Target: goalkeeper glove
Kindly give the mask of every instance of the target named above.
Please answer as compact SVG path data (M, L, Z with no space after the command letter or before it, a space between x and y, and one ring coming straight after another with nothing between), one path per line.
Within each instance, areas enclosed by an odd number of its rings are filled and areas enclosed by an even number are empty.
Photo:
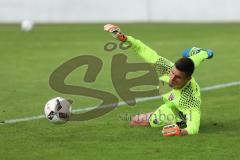
M167 125L163 127L162 132L163 136L179 136L181 133L181 129L175 124L170 124L172 125Z
M106 31L112 33L112 35L113 37L118 39L123 42L125 42L127 40L127 36L122 33L121 32L119 27L115 25L111 24L106 24L104 27L104 31Z

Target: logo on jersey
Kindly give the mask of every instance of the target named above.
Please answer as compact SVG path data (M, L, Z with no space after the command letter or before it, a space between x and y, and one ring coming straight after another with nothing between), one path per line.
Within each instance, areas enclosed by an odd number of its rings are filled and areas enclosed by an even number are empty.
M175 96L174 93L171 93L168 98L169 102L170 101L174 100Z

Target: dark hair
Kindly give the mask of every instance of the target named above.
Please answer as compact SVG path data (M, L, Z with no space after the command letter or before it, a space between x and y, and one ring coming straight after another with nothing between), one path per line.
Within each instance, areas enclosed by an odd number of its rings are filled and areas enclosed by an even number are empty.
M183 72L187 75L185 76L188 77L192 75L194 71L194 64L192 60L188 58L181 58L175 63L175 67L182 72Z

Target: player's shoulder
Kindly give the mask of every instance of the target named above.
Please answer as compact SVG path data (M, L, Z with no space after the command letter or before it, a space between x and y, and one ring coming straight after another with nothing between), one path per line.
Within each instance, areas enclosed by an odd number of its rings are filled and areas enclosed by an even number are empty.
M198 84L194 78L192 77L190 81L188 82L187 83L181 90L181 95L185 95L192 96L190 95L196 96L196 94L200 96L200 88Z
M194 79L193 77L181 90L181 93L179 101L179 105L180 107L184 107L186 109L195 108L199 109L200 105L201 105L200 90L199 86L198 85Z

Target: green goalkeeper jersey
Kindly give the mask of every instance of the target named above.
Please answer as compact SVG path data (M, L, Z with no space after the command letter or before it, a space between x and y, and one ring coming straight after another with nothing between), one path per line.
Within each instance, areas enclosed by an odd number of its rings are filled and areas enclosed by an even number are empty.
M184 87L180 89L172 89L170 92L163 95L163 100L166 105L171 108L176 115L180 114L184 116L178 118L185 118L187 127L185 128L188 132L188 134L194 134L198 133L200 124L200 114L201 116L200 107L201 103L200 90L199 86L196 82L193 76L190 81L188 81ZM169 74L175 64L165 58L160 56L153 50L140 41L136 39L131 36L128 36L127 41L132 44L132 49L148 62L154 64L155 69L159 76L160 81L164 82L169 83ZM194 63L195 67L199 66L200 63L208 57L207 52L202 52L189 57Z

